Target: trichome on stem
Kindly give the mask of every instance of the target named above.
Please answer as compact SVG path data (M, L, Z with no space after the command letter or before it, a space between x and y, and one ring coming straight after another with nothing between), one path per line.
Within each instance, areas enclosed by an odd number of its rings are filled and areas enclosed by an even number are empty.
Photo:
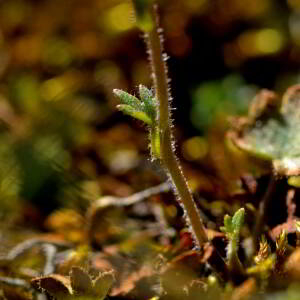
M175 193L184 210L186 220L194 238L195 243L200 249L208 240L204 226L195 202L175 153L174 139L172 133L172 125L170 113L170 104L171 100L170 89L168 84L169 80L167 76L166 55L163 51L163 45L162 30L158 24L157 4L149 4L146 15L148 15L151 22L151 26L140 26L144 32L151 66L155 94L153 96L150 90L143 86L140 86L139 91L140 99L123 91L117 90L113 91L120 99L122 103L118 108L133 117L141 120L148 125L149 129L151 154L153 159L159 159L170 179L174 188Z

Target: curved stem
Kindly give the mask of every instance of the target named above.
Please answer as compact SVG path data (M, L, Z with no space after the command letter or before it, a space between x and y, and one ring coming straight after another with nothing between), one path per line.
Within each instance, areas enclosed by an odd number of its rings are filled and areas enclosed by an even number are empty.
M173 138L171 128L170 109L169 102L171 98L169 90L167 74L167 68L165 62L166 58L163 52L162 39L158 25L158 18L156 10L156 5L153 4L151 13L154 24L153 28L150 32L145 34L153 74L152 74L155 87L156 97L159 103L158 112L158 124L161 146L161 161L165 168L174 186L175 191L182 205L188 222L191 228L196 244L200 247L208 240L201 217L195 203L174 151Z

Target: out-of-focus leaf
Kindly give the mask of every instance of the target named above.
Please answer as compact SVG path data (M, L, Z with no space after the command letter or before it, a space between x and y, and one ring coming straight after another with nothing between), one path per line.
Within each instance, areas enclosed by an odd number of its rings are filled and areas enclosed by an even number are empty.
M250 278L245 281L239 286L235 289L230 299L233 300L244 300L251 299L252 295L256 292L257 286L256 280L254 278Z
M135 9L136 15L137 24L140 29L146 32L150 31L153 27L152 20L150 12L150 6L152 5L153 1L154 0L133 0L133 4Z
M53 274L47 276L35 278L31 281L32 286L38 290L45 290L52 295L56 297L65 297L72 293L72 290L69 278L58 274Z
M64 209L62 210L57 210L48 217L46 221L46 226L51 229L64 236L68 240L72 242L78 243L83 241L85 237L84 226L84 218L77 212L73 210L69 209Z
M2 300L2 299L21 300L32 300L33 298L33 296L31 292L27 291L25 291L22 289L14 287L7 287L7 286L2 288L3 290L3 296L4 294L5 298L0 298Z
M300 174L300 117L300 86L296 85L288 89L283 96L280 106L274 103L274 97L271 93L262 92L255 100L249 110L249 115L236 131L231 132L230 136L238 147L254 156L267 160L271 162L276 173L282 175L291 176Z
M197 87L192 96L192 105L190 115L191 121L196 128L205 131L211 127L217 121L220 116L231 114L241 114L246 112L249 101L254 95L256 90L254 86L247 84L240 75L235 74L231 74L221 80L208 81L203 83Z
M112 271L108 271L108 272L99 273L101 274L93 281L94 293L96 296L97 294L98 299L104 299L105 297L108 293L115 280L114 274Z
M73 290L77 293L91 293L93 288L91 279L89 275L82 269L78 267L72 267L70 275L71 281L71 285Z
M93 281L88 273L82 269L78 267L73 267L70 273L70 276L64 276L57 274L52 274L48 276L40 277L32 279L31 283L34 288L40 291L45 291L55 298L59 300L63 300L68 299L73 300L77 299L94 300L101 300L105 298L114 281L114 277L113 272L103 272Z
M289 256L284 265L284 269L290 277L291 279L296 280L298 281L300 278L300 249L298 248Z
M67 40L59 37L53 37L46 41L44 45L43 58L45 65L48 66L58 68L63 68L67 67L71 64L74 57L74 50L71 45L71 44L66 41Z

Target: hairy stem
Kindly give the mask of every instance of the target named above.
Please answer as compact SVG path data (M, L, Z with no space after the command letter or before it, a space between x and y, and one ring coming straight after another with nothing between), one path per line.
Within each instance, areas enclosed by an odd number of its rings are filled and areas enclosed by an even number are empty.
M169 101L171 97L169 90L167 74L167 69L165 61L165 55L163 52L162 39L158 25L157 7L153 4L151 13L154 24L153 29L149 32L145 34L150 58L156 95L159 103L158 114L158 123L161 147L161 161L168 173L176 191L176 193L182 204L189 224L191 226L196 244L200 247L208 240L201 218L193 198L174 151L171 127L170 110Z
M228 265L231 272L235 275L237 274L240 275L244 273L244 270L242 265L238 256L238 244L239 242L237 238L232 238L234 239L230 240L228 247L228 253L227 257L228 261Z

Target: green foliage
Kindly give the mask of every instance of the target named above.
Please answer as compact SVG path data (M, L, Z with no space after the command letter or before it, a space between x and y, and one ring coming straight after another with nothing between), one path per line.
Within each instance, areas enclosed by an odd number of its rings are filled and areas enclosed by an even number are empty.
M247 84L241 76L237 74L231 74L221 80L208 81L203 83L196 88L192 95L192 104L190 116L191 116L191 121L195 127L204 132L208 130L220 117L224 117L228 114L242 114L246 112L250 100L255 94L256 90L255 86Z
M124 91L118 89L114 89L114 94L119 98L122 103L117 106L118 109L124 113L134 118L142 121L149 126L149 134L151 153L153 158L160 158L160 140L157 122L157 100L152 94L151 90L146 87L142 85L139 85L139 93L140 99Z
M114 90L114 94L119 98L122 104L118 105L117 108L127 114L133 117L142 121L148 125L153 126L156 124L156 107L157 105L155 97L153 97L152 93L149 89L140 84L139 89L140 100L134 96L124 91L116 89Z
M292 280L299 280L284 269L290 250L287 237L292 229L279 235L275 243L263 239L253 262L247 243L253 236L251 225L260 212L258 195L264 190L263 181L241 172L235 176L234 165L228 164L222 139L228 114L243 114L256 87L246 83L239 74L229 75L242 65L249 82L264 84L259 78L265 78L270 86L274 77L283 86L277 69L271 79L267 76L250 77L248 66L259 55L271 60L288 44L288 55L283 56L289 66L299 63L299 40L297 16L300 6L299 1L288 0L282 11L274 14L275 0L245 0L242 5L237 1L180 0L176 1L133 0L138 27L144 31L148 46L156 95L144 85L139 85L137 97L119 89L114 92L120 100L119 110L146 124L148 128L152 157L159 158L171 181L195 240L184 229L179 205L171 203L170 195L156 197L150 201L138 202L153 195L145 190L137 194L131 194L157 182L157 176L144 162L145 145L136 130L125 124L111 128L111 118L105 119L113 113L111 89L117 85L128 91L139 82L149 85L147 64L140 52L137 31L133 31L131 1L92 0L87 2L50 0L40 1L11 0L0 3L1 28L0 74L2 78L0 93L0 187L1 203L0 216L9 215L1 224L0 266L0 299L30 299L47 297L63 300L101 300L107 296L113 280L112 272L103 272L96 278L77 266L90 264L93 269L112 268L118 272L118 285L109 296L113 298L190 300L201 299L249 299L258 290L253 299L299 299L299 287L286 289ZM241 149L272 162L276 172L285 175L299 175L299 109L297 91L284 96L281 106L273 96L258 97L250 109L248 118L241 119L233 139ZM176 57L177 82L176 93L187 91L189 84L200 84L192 96L191 122L202 133L183 131L182 142L191 134L207 134L204 154L195 156L195 166L186 164L192 191L219 201L204 201L198 205L206 210L203 216L209 228L214 228L232 203L254 200L248 218L249 224L244 224L245 209L240 209L232 216L226 215L222 229L228 240L226 267L216 253L223 253L224 234L210 229L205 230L175 153L170 114L171 107L164 52L159 46L162 40L161 31L152 20L155 14L151 7L155 3L162 3L162 23L165 29L168 52ZM221 64L203 63L208 49L222 49L216 51ZM201 67L201 73L189 73L183 78L180 71L186 67L185 62ZM193 40L196 24L202 25L204 19L207 26L199 41ZM232 29L237 20L250 25L237 31ZM23 248L17 246L6 256L7 249L21 240L25 240ZM289 176L289 183L300 186L299 177ZM46 296L36 294L29 284L30 278L35 289L45 291ZM262 293L266 286L268 293L281 289L286 291L268 295ZM14 219L6 211L7 207L19 215ZM300 225L297 224L297 247L300 243ZM28 249L31 236L39 242ZM196 241L202 250L190 251ZM291 260L290 265L297 269L299 260ZM190 143L195 150L201 151L199 143ZM126 171L116 172L112 165L120 166ZM228 194L232 182L239 188ZM67 203L69 210L61 210L61 203ZM18 289L27 294L21 296L14 292ZM89 206L95 212L83 214ZM261 68L264 76L270 68ZM270 193L271 198L278 199L278 195ZM246 282L250 280L254 283L249 287ZM291 35L284 35L287 27ZM171 274L162 274L169 268ZM43 214L53 212L49 218ZM289 18L289 26L283 23ZM259 226L263 232L267 226ZM239 249L240 241L244 247Z
M239 243L240 233L242 227L244 223L245 212L245 208L241 208L234 214L233 218L228 215L225 215L224 220L224 226L219 229L224 232L229 241L227 248L227 254L228 266L230 270L231 270L233 274L243 274L244 270L238 256Z
M300 123L299 119L300 111L300 86L293 86L287 90L282 99L281 103L278 103L276 96L272 92L263 91L255 98L249 110L248 119L240 126L232 137L236 145L243 150L255 156L271 162L275 172L280 175L292 176L300 174L300 138L299 134L300 130Z
M221 227L220 230L225 233L228 238L231 239L238 239L240 234L241 229L244 223L245 210L244 208L240 208L234 215L233 217L229 216L230 215L225 215L224 220L224 227Z

